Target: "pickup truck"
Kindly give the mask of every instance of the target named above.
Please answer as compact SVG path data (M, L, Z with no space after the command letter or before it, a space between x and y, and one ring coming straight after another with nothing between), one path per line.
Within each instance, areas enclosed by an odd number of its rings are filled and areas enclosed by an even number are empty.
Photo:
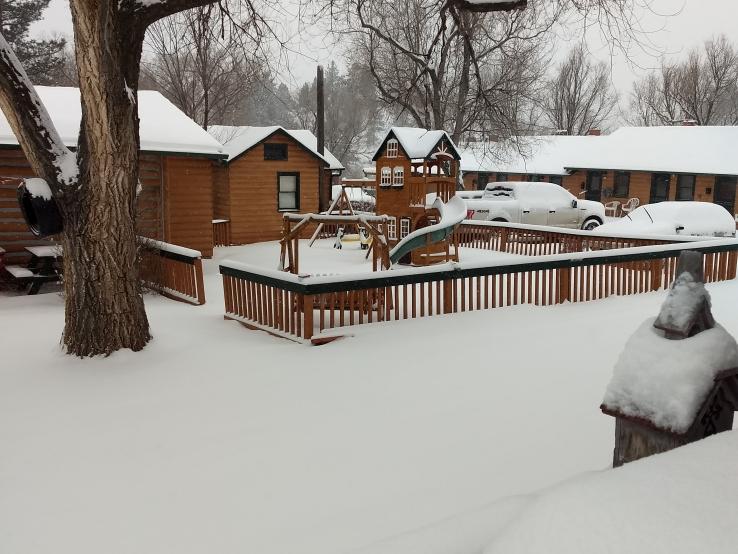
M506 222L591 230L605 222L605 206L599 202L578 199L559 185L545 182L496 182L487 184L481 198L465 198L467 209L467 219Z

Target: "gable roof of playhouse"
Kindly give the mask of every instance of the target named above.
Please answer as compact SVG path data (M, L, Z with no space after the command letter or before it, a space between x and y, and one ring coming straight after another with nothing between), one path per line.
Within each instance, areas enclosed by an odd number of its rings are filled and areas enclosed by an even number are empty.
M346 168L329 150L325 149L324 154L320 155L317 148L317 138L311 131L301 129L289 130L279 126L267 126L263 127L253 126L225 126L215 125L208 128L209 133L221 142L230 162L234 160L276 133L281 132L292 138L312 154L327 163L331 170L342 170Z
M140 147L141 151L168 153L182 153L219 158L224 158L222 145L157 91L138 91L138 112L140 120ZM63 142L69 147L77 147L81 116L80 92L78 88L37 86L36 91L47 110ZM4 115L0 114L0 145L18 145L18 141Z
M442 130L429 130L420 128L400 127L392 127L387 134L373 155L372 159L376 161L380 156L388 140L393 137L396 138L406 155L411 159L427 159L432 157L437 147L444 139L450 148L450 152L457 160L461 159L458 149L448 134Z
M555 136L541 136L519 137L513 141L471 143L462 151L461 168L462 172L471 172L556 175L568 175L565 165L570 161L578 159L585 150L598 148L606 137L594 136Z

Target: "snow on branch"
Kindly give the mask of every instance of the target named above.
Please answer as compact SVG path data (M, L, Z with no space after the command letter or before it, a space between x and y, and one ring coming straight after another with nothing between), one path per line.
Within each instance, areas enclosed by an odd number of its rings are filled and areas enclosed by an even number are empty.
M76 155L65 146L28 76L20 62L4 36L0 33L0 106L20 144L33 170L53 187L76 185L78 178Z
M133 0L133 11L145 27L163 18L188 9L194 8L216 3L218 0ZM121 7L126 3L130 2L131 0L122 0Z

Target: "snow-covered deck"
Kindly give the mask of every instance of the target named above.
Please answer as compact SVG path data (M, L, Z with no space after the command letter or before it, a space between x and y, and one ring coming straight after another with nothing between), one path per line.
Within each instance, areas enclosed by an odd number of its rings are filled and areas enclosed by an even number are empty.
M218 263L233 253L216 250L216 259L205 262L208 304L197 308L154 296L145 298L155 340L143 351L84 361L61 355L58 340L63 324L63 299L56 294L0 299L0 326L6 330L0 374L0 484L0 541L7 552L105 553L158 552L258 552L262 554L339 554L369 548L374 552L475 554L528 503L523 496L584 472L604 470L612 458L613 422L597 409L619 353L631 332L663 302L664 292L549 308L522 306L355 328L350 338L318 348L304 348L222 319L223 298ZM738 282L710 284L715 316L731 333L738 334ZM451 518L421 549L389 550L408 532ZM636 487L630 493L637 507L638 491L652 499L649 487ZM726 544L735 544L735 526L725 526Z

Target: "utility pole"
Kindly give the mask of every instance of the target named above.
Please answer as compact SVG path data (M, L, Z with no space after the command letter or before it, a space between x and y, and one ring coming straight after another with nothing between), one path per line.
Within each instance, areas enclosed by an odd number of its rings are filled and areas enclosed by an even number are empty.
M325 131L324 124L325 120L324 105L324 75L322 66L318 64L317 71L317 139L317 149L319 154L323 157L325 150ZM330 207L331 185L330 178L327 178L325 169L321 163L319 175L319 211L325 211Z

